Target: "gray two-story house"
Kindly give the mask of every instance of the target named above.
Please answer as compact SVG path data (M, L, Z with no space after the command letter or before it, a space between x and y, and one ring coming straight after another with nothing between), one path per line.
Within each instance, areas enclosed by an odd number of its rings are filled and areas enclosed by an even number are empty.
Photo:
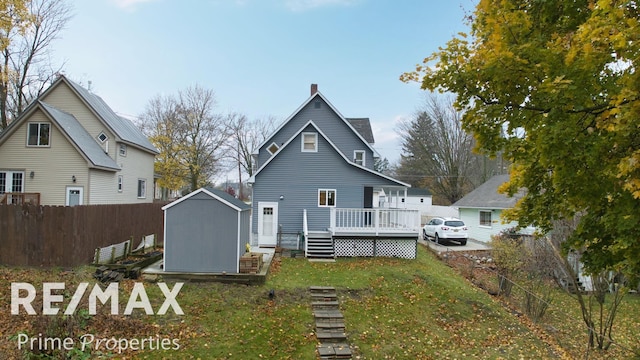
M402 257L415 257L415 242L419 229L419 214L416 210L378 208L378 194L404 193L409 185L375 171L374 164L377 154L373 147L373 136L368 118L345 118L317 89L317 85L312 84L310 97L265 140L253 155L257 169L249 181L252 187L253 214L252 221L253 244L261 246L303 246L307 256L319 257L388 255L385 251L395 254L397 250L393 250L400 239L412 239L408 244L409 250L400 250ZM394 241L386 246L384 241Z

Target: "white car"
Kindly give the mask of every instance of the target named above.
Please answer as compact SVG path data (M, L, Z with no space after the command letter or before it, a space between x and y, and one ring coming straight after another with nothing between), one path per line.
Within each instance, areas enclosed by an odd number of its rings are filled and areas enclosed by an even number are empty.
M468 235L467 231L468 229L462 220L454 218L447 218L437 217L430 220L423 228L423 237L425 240L429 238L433 239L436 243L440 243L440 239L457 241L462 245L466 245L468 239Z

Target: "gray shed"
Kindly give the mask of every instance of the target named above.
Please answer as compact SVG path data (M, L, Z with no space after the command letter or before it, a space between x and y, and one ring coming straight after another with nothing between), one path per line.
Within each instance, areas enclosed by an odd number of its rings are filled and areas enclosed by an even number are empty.
M251 206L237 199L224 191L206 188L201 188L163 207L164 213L164 270L175 272L214 273L239 273L239 259L246 252L245 244L250 241L250 216Z

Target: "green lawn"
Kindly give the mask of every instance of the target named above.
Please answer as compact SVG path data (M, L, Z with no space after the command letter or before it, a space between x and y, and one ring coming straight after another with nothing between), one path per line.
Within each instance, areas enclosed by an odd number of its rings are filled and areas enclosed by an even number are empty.
M274 263L265 285L253 286L212 283L185 283L177 298L185 314L181 316L173 314L148 316L137 310L132 316L100 315L86 318L86 312L73 318L19 315L4 317L0 352L25 355L15 351L15 336L20 332L73 336L89 333L97 337L178 339L180 350L126 352L126 359L315 359L316 342L308 288L312 285L334 286L337 290L349 340L360 359L534 359L585 358L586 333L580 320L577 304L559 292L542 323L535 324L505 308L498 299L477 288L420 245L417 260L378 258L339 259L334 263L311 263L304 259L282 258ZM637 335L640 331L640 297L630 294L625 300L617 318L614 335L621 346L614 346L606 353L590 352L589 359L634 358L627 349L638 349ZM9 281L65 281L69 288L79 281L96 282L90 277L94 268L84 267L72 271L0 268L3 308L9 309ZM164 299L158 287L148 282L146 288L154 309L158 309ZM127 280L120 283L121 307L125 305L134 281ZM123 358L124 354L93 351L90 358ZM268 291L275 289L275 299L269 300Z

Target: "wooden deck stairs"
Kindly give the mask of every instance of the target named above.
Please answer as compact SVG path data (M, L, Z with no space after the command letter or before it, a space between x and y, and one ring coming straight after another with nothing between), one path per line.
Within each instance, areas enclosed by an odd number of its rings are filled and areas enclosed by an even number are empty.
M307 242L307 258L311 259L324 260L335 260L335 253L333 241L332 237L330 232L326 231L310 231L306 240Z
M352 359L352 355L351 348L347 341L347 336L345 331L344 318L339 308L339 303L335 288L322 286L311 286L309 289L311 294L312 302L312 308L316 326L316 337L320 343L317 347L317 352L318 358L322 360L343 359Z

